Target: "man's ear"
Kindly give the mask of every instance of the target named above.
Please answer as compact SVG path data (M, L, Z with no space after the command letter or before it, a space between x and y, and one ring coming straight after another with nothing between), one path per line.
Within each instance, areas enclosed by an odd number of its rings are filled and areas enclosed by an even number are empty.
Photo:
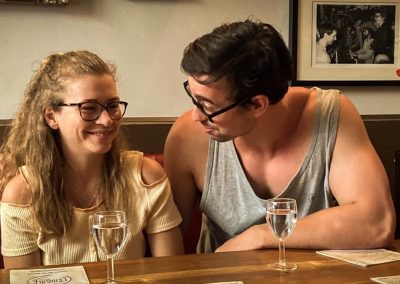
M53 129L58 129L59 127L57 122L55 116L54 110L50 107L46 107L44 111L44 118L49 127Z
M253 96L251 99L251 102L254 114L258 117L262 115L266 111L269 106L269 98L265 95L260 94L260 95Z

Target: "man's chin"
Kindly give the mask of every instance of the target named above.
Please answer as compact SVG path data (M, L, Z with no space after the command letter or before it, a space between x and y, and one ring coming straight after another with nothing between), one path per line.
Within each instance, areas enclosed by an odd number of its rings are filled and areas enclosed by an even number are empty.
M218 142L226 142L232 140L232 138L217 136L210 135L212 139Z
M208 135L213 139L219 142L225 142L233 139L231 138L233 137L228 137L220 135L220 133L218 129L205 126L206 125L203 125L204 133Z

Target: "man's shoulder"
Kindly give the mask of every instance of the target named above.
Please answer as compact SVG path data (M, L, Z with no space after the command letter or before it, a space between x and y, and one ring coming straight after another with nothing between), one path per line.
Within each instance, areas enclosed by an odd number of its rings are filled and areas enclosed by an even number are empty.
M207 157L209 136L204 132L200 123L192 121L191 116L191 112L186 112L175 121L167 137L164 150L165 169L170 177L184 172L189 173L197 177L202 177Z
M315 88L295 87L290 87L285 97L289 105L295 106L297 108L300 106L304 106L304 107L309 103L314 101L317 92Z
M202 129L202 125L198 122L194 122L191 118L191 111L188 111L180 116L174 123L172 127L168 136L169 139L179 140L183 140L187 142L194 143L203 143L208 141L208 136Z
M209 136L204 132L200 123L192 121L191 116L191 112L189 111L180 116L174 123L167 137L165 151L168 156L168 152L177 151L185 155L190 155L191 157L203 154L207 151L208 146L208 142Z
M177 118L173 124L172 128L182 128L182 130L187 128L188 130L192 128L195 124L191 120L191 112L189 111L187 111Z

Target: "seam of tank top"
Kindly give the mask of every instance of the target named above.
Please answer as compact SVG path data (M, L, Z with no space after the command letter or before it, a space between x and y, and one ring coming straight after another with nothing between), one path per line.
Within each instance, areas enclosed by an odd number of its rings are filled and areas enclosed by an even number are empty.
M319 138L318 132L321 126L322 115L322 90L314 87L312 89L316 90L317 94L317 98L316 109L314 117L315 117L313 130L312 135L312 140L308 149L305 157L302 164L297 173L293 178L288 184L288 186L297 178L295 177L301 176L305 171L308 167L312 157L315 150L316 145Z
M209 192L210 185L209 187L209 185L211 181L211 175L214 164L215 148L219 146L216 145L217 142L209 136L208 149L208 155L206 163L206 172L204 180L203 190L202 190L200 202L199 207L200 210L203 211Z
M338 92L332 100L333 100L333 108L335 112L331 114L334 116L334 120L332 120L336 122L336 127L332 128L329 128L329 132L327 141L326 142L326 147L327 151L326 156L327 156L326 161L326 166L328 170L328 172L327 176L329 176L330 162L331 164L333 152L336 141L339 124L340 108L340 96L341 92ZM333 199L335 198L334 197L329 185L329 181L327 186L326 189L326 193Z

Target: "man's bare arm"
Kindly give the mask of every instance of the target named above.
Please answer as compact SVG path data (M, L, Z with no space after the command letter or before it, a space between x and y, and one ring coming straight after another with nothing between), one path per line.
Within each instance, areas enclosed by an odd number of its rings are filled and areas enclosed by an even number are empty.
M207 137L202 133L198 131L198 126L191 122L190 111L181 117L175 122L168 135L165 146L164 153L164 166L171 183L172 190L175 202L182 216L182 222L181 227L184 233L189 226L191 221L192 212L199 192L196 182L199 182L194 175L194 172L198 171L199 167L204 167L204 162L206 158L204 151L207 144Z

